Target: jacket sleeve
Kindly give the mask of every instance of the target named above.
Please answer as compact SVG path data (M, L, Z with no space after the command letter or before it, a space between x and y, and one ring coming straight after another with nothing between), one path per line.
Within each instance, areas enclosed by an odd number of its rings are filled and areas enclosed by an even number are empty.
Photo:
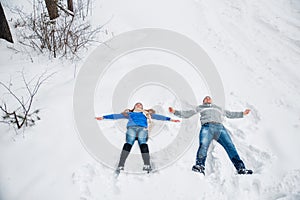
M182 118L188 118L198 113L199 111L200 113L201 107L202 106L197 106L195 110L181 111L176 110L174 114L176 116Z
M243 118L244 114L243 116L243 112L233 112L226 110L225 109L225 113L224 113L227 118Z
M152 119L167 121L170 121L171 119L172 118L161 115L157 114L153 114L151 115Z
M123 119L128 118L122 114L109 114L111 115L106 115L102 117L105 119L113 119L111 120Z

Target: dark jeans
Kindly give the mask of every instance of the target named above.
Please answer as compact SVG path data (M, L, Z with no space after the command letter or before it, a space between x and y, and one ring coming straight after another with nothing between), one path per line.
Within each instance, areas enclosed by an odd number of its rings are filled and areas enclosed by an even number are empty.
M219 144L221 144L227 153L230 159L237 170L245 168L245 166L243 162L240 158L234 145L226 129L222 124L216 123L207 123L203 125L202 126L200 132L199 141L200 145L197 152L196 163L198 165L206 166L205 165L205 163L207 155L207 151L211 142L214 138Z

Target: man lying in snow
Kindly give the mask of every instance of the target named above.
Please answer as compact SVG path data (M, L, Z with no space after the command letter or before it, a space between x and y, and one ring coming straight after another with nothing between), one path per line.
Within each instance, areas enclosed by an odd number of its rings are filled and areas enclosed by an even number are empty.
M214 139L223 146L236 169L238 174L253 174L252 170L246 169L244 163L240 158L236 149L226 129L222 123L223 116L226 116L228 118L241 118L245 115L249 114L250 110L248 108L243 112L233 112L221 109L219 106L212 104L212 99L210 96L206 96L203 100L203 104L196 107L195 110L183 111L178 111L169 106L169 111L175 115L182 118L188 118L198 113L200 113L201 128L199 138L199 147L197 153L196 160L196 164L192 168L193 171L199 172L205 174L205 163L207 155L207 151L212 140Z

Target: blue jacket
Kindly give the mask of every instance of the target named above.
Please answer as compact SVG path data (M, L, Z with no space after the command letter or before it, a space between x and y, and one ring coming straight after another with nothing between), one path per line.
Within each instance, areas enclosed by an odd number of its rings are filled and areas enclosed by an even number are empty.
M112 114L103 116L104 119L111 119L115 120L120 119L128 119L127 127L135 126L148 127L147 118L143 113L144 112L128 112L128 116L126 116L122 114ZM172 120L170 119L172 118L161 115L155 114L151 114L152 119L168 121Z

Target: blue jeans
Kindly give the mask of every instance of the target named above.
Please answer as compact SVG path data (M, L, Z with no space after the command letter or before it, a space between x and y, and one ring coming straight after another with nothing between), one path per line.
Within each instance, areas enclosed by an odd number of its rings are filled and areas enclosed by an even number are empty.
M234 145L226 129L222 124L212 123L207 123L203 125L202 126L200 132L199 141L200 145L197 152L196 163L197 165L201 165L205 166L205 163L207 155L207 151L211 142L214 138L219 144L221 144L227 153L230 159L237 170L246 168L243 162L240 158Z
M147 142L148 136L148 132L147 128L139 126L129 126L131 127L127 127L126 138L126 143L133 145L136 139L137 138L139 145L144 144Z

